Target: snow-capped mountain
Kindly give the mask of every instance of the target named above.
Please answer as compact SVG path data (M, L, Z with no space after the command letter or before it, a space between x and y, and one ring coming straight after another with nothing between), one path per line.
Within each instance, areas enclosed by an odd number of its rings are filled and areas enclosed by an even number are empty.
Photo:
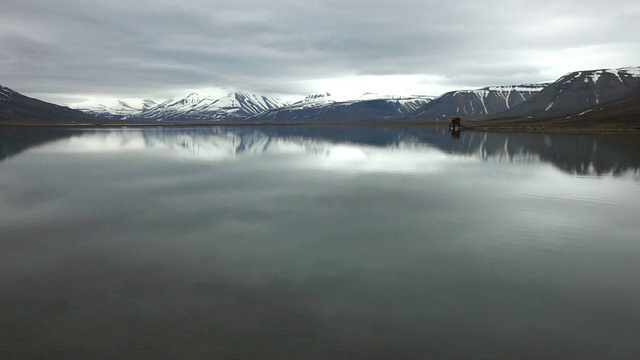
M381 96L371 93L366 93L359 98L345 101L335 101L329 92L311 94L302 100L289 105L267 111L248 119L252 121L269 122L294 122L317 121L362 121L395 120L402 119L417 109L431 101L433 97L420 95L403 97L395 96Z
M184 98L168 100L156 106L142 112L137 116L143 119L166 120L240 120L267 110L279 107L286 105L286 103L274 98L243 92L235 92L218 99L208 96L201 98L197 93L193 93Z
M404 116L412 113L434 100L435 96L417 95L406 96L384 95L380 95L373 93L366 93L357 99L360 101L364 101L383 100L394 105Z
M151 100L143 100L141 106L141 110L143 111L148 110L158 105L155 101Z
M502 118L527 117L547 117L573 113L590 108L599 104L619 99L640 86L640 67L626 67L617 69L603 69L573 72L565 75L549 85L543 90L528 100L499 115Z
M99 116L109 118L125 118L136 114L140 112L140 109L136 108L121 100L116 100L116 102L111 104L106 104L102 101L97 102L87 102L73 105L73 107L90 115Z
M144 119L166 119L175 117L197 108L199 103L209 104L216 100L209 97L202 98L196 93L192 93L183 98L172 98L145 110L139 113L137 117Z
M318 93L311 94L307 96L302 100L298 102L294 103L297 104L324 103L328 103L335 102L335 101L332 96L329 92L316 92Z
M84 102L71 105L71 107L79 110L90 115L113 119L121 119L136 118L142 111L158 105L153 100L144 100L138 104L131 105L128 101L120 100L89 100Z
M521 84L523 85L492 86L474 90L462 90L449 92L423 106L414 116L425 119L447 119L454 116L465 118L494 114L503 112L529 99L545 88L547 84Z

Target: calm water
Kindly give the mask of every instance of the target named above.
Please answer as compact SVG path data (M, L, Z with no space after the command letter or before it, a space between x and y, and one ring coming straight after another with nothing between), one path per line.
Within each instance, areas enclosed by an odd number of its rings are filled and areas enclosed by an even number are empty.
M112 130L0 129L0 359L638 359L640 351L640 138L631 136L462 133L458 139L439 128L315 127L118 129Z

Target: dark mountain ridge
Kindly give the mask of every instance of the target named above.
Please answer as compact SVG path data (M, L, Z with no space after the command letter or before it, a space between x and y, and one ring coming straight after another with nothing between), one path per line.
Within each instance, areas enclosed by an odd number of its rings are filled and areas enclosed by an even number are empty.
M430 102L413 114L413 117L420 119L431 120L447 119L454 116L464 119L474 118L479 116L488 115L504 112L530 99L544 89L547 84L522 84L524 85L501 86L495 86L487 87L475 90L464 90L448 92Z
M487 118L490 119L526 118L530 119L543 118L553 118L563 115L568 115L583 111L598 105L619 99L640 86L640 66L616 69L604 69L572 72L563 76L526 101L506 111Z
M58 122L63 123L81 123L95 121L95 119L78 110L71 109L67 107L53 104L25 96L9 88L0 85L0 122L13 122L54 123Z

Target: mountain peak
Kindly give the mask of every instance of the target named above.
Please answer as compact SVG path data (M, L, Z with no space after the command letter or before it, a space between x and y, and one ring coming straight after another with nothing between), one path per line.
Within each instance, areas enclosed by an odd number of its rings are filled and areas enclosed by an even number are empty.
M315 93L307 96L301 101L304 102L308 102L325 101L330 100L332 96L329 92L317 92Z
M257 114L266 110L282 106L283 105L279 100L260 95L253 94L248 92L231 92L221 98L214 98L210 96L200 96L195 92L182 99L178 100L171 100L144 110L140 115L142 118L160 120L170 119L179 120L201 120L242 119Z
M371 92L370 92L366 92L360 96L359 99L360 100L365 100L378 99L382 97L377 93Z
M197 103L199 101L199 97L198 93L194 92L193 92L188 95L188 96L184 98L188 103L193 104Z
M152 108L158 105L155 101L146 99L142 101L142 109L145 110Z
M244 91L237 91L229 94L226 96L241 97L248 98L255 97L259 97L256 94Z
M117 100L118 106L125 108L132 108L133 110L133 107L126 102L122 100Z

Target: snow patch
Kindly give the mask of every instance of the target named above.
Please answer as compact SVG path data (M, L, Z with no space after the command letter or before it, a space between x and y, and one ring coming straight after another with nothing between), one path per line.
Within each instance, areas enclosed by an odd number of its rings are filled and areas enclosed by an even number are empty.
M618 73L624 73L634 77L640 77L640 67L624 67L626 68L622 68L618 69Z
M553 100L552 103L551 101L545 109L545 111L548 111L554 104Z

